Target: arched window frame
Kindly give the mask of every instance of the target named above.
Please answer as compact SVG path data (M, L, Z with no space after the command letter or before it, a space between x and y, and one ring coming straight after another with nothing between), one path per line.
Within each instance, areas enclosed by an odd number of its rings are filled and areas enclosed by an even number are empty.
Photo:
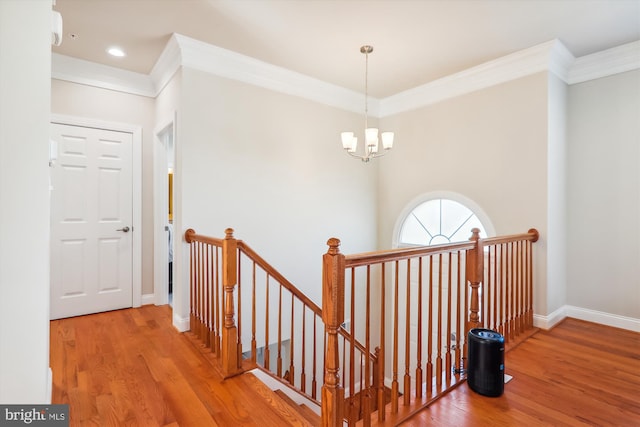
M483 226L487 236L496 236L495 229L489 217L477 203L471 199L459 193L448 191L434 191L419 195L409 202L398 217L395 224L392 239L392 247L396 248L400 247L400 234L404 223L409 215L419 206L426 202L433 200L446 199L454 201L463 205L473 212ZM469 229L469 237L471 237L471 232Z

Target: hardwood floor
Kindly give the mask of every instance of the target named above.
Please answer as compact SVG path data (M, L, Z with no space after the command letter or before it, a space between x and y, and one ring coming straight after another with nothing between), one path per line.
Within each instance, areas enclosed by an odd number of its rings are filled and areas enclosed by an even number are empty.
M177 332L171 325L171 313L168 307L145 306L140 308L51 321L51 363L54 381L53 403L70 403L71 426L290 426L319 425L305 419L276 394L272 393L250 374L225 380L203 352L186 336ZM499 398L484 397L473 392L464 384L401 425L408 426L640 426L640 334L571 319L567 319L551 331L538 333L506 354L506 372L514 377L505 387L505 393Z
M171 325L171 312L168 306L146 306L139 308L51 321L51 365L53 372L53 403L69 403L71 426L261 426L308 426L313 425L263 385L251 373L224 380L208 359L208 355L194 345L190 338L177 332Z
M551 330L539 332L506 354L505 361L506 373L514 377L506 384L504 394L498 398L485 397L475 393L464 384L428 408L401 425L406 426L581 426L640 426L640 334L573 319L567 319Z

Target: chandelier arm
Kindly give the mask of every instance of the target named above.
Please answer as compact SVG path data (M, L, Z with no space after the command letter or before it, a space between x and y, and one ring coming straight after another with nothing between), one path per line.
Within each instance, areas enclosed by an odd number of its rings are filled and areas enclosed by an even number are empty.
M384 156L392 148L393 140L393 133L389 142L387 138L383 138L383 150L378 151L378 147L380 142L378 138L378 128L373 128L369 133L368 122L368 55L373 51L373 47L369 45L365 45L360 48L360 52L365 54L365 90L364 107L365 135L363 147L363 154L359 154L355 152L357 145L357 138L353 137L352 131L345 137L346 132L342 132L342 143L345 150L351 157L359 159L366 163L375 158ZM354 138L350 145L348 138ZM355 151L350 151L351 146ZM387 141L389 146L385 147Z

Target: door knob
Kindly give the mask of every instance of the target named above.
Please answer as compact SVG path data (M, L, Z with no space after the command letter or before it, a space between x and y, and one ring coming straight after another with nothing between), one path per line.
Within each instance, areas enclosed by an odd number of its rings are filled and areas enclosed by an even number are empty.
M115 231L121 231L125 232L125 233L130 231L130 228L127 226L123 227L125 228L118 229Z

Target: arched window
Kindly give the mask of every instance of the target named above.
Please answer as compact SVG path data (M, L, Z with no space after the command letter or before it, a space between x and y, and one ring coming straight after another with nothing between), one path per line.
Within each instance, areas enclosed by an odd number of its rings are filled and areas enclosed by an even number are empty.
M487 237L488 230L493 236L493 228L485 214L474 202L458 194L448 192L444 193L440 192L424 195L413 201L405 210L404 215L400 217L399 229L396 233L396 247L419 246L425 246L464 241L469 239L473 228L480 228L480 237Z

